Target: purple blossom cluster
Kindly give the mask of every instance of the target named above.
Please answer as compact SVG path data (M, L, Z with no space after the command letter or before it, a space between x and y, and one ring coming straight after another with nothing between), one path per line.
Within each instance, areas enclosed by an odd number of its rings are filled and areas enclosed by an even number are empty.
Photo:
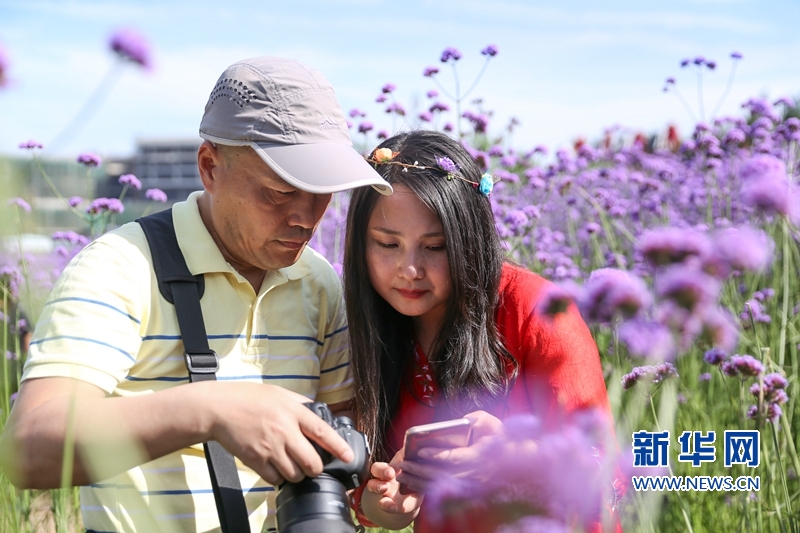
M145 197L152 201L165 203L168 199L166 194L160 189L156 188L152 188L145 191Z
M654 365L642 366L633 368L630 373L624 375L621 381L623 389L628 390L632 388L639 382L646 382L654 384L660 384L666 379L672 377L678 377L678 372L674 365L668 362L664 362Z
M581 412L562 423L547 423L533 415L516 416L505 420L505 433L481 448L481 475L477 477L448 477L438 480L426 496L426 504L432 511L433 521L449 520L456 523L463 504L480 505L482 511L470 519L478 518L486 531L529 531L528 527L537 527L531 531L571 531L575 527L589 528L601 521L605 502L617 497L614 470L616 460L611 451L605 453L610 424L606 415L595 412ZM516 513L506 512L513 507Z
M137 190L141 190L142 184L140 180L133 174L124 174L119 177L118 182L119 183L125 186L133 188Z
M96 198L85 211L88 213L94 215L109 213L120 213L124 212L124 206L120 200L115 198Z
M79 154L75 161L85 166L90 168L94 167L98 167L102 162L101 157L93 153L88 152Z
M124 60L132 62L144 68L149 68L151 65L151 52L148 44L146 40L141 34L134 30L130 29L123 29L114 33L109 40L109 46L114 53L119 57Z

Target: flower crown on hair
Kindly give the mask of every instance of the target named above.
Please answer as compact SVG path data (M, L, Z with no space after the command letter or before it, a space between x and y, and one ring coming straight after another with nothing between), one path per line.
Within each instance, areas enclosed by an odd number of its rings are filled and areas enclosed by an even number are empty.
M374 151L370 157L365 158L367 162L377 165L394 165L402 167L402 172L407 172L409 168L424 170L426 169L444 171L448 180L457 179L469 183L481 193L487 197L492 191L493 187L497 180L491 174L487 172L482 175L480 182L477 182L467 179L460 175L458 165L449 158L445 156L435 158L437 166L435 167L421 165L416 161L412 164L405 163L393 160L400 152L394 152L387 148L379 148Z

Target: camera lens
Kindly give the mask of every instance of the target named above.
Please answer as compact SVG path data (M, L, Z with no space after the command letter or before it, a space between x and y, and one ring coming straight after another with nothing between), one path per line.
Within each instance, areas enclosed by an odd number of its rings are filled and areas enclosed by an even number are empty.
M297 483L285 483L280 487L277 497L277 528L280 533L355 533L355 528L352 523L349 502L344 486L336 478L324 473L315 478L307 478Z

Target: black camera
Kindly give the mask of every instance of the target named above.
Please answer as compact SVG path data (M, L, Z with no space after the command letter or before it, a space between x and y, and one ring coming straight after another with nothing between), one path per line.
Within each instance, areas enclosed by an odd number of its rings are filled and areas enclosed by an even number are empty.
M349 502L346 491L356 488L367 479L369 471L369 450L365 435L355 429L352 420L345 416L334 417L327 405L321 402L304 404L331 426L350 446L354 453L354 459L347 463L333 458L332 454L311 440L324 465L323 473L315 478L306 478L296 483L286 482L279 486L276 503L277 509L277 526L279 533L355 533L355 527L352 521Z

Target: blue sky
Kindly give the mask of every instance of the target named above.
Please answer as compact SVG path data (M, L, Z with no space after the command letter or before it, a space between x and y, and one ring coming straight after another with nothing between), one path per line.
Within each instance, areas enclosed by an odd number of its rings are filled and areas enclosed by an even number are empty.
M0 154L18 154L17 143L32 138L48 145L71 120L115 62L106 45L111 32L128 26L148 37L155 64L150 73L127 65L104 100L93 103L90 119L57 152L64 157L91 150L106 157L131 155L136 139L195 138L205 101L219 74L231 62L265 53L295 58L321 71L332 82L344 110L359 106L378 128L409 127L415 122L393 124L374 100L385 82L397 85L397 98L408 110L426 103L425 93L435 85L421 74L426 65L437 65L441 50L451 45L464 54L458 66L463 85L468 85L483 65L480 50L491 42L500 48L470 99L482 96L484 108L495 112L490 131L500 132L512 116L521 122L511 142L518 149L567 146L578 137L598 139L606 127L620 125L633 131L658 132L672 122L686 135L694 124L676 95L662 93L665 77L674 76L680 91L697 114L697 89L695 72L678 67L681 59L700 55L718 62L717 70L703 75L704 103L707 115L725 90L731 65L729 53L737 50L745 56L737 67L735 82L719 114L740 115L739 105L750 96L800 96L800 3L795 0L674 0L670 2L561 0L557 1L490 0L384 1L377 0L229 2L169 0L90 1L86 0L0 0L0 44L9 59L9 86L0 91ZM442 68L441 83L452 88L452 73Z

